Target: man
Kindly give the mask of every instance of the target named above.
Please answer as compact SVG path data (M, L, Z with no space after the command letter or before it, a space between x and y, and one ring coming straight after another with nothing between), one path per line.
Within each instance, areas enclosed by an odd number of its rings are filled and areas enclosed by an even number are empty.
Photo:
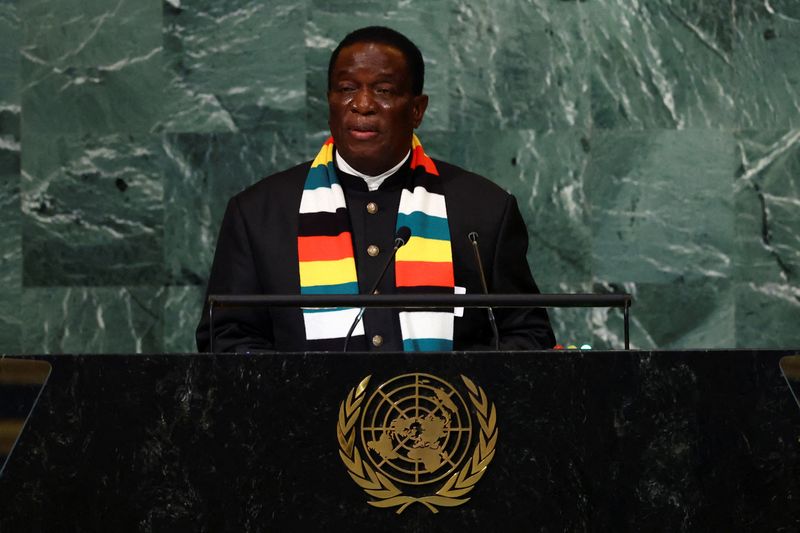
M526 261L527 232L514 198L488 180L447 163L430 159L413 132L422 122L429 98L423 93L424 65L420 50L402 34L384 27L367 27L348 34L331 55L328 76L329 125L332 135L314 160L266 178L231 199L223 220L208 286L207 294L351 294L369 292L392 250L394 238L401 226L411 228L411 238L400 250L377 289L381 293L426 293L483 292L469 234L476 232L490 293L538 293ZM358 309L274 309L223 309L215 313L214 349L218 351L307 350L342 350L345 336L356 316ZM393 351L480 349L492 345L492 333L485 309L414 311L367 309L348 347L354 350ZM498 309L495 314L502 349L549 349L556 343L545 310ZM198 350L207 351L210 345L206 308L197 331Z

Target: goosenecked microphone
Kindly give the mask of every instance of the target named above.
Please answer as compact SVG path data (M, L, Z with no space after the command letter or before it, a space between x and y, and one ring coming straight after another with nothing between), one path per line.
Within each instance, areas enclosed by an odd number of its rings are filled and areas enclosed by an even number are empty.
M480 256L478 242L478 233L473 231L468 234L468 237L472 245L482 287L484 294L488 295L488 287L485 278L484 270ZM499 352L499 335L493 310L491 307L486 307L489 321L494 337L495 350Z
M386 273L399 248L406 245L411 236L411 229L406 226L401 226L397 231L394 240L394 246L392 252L385 263L381 272L368 294L374 294ZM362 318L366 308L362 307L351 326L345 338L343 350L346 353L349 341L355 329Z

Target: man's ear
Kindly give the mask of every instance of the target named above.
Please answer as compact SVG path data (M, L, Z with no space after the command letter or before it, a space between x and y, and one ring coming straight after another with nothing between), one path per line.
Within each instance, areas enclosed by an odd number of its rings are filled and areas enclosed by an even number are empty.
M420 94L422 95L414 96L412 113L413 111L413 122L414 128L419 127L423 119L424 114L427 108L428 102L428 95L424 94Z

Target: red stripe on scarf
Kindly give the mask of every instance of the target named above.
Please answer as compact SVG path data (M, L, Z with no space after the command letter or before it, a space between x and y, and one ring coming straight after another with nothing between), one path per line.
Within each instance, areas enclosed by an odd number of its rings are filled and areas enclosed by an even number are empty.
M415 147L413 151L410 166L412 170L419 166L423 166L427 173L438 176L438 170L433 162L425 153L423 147L420 145Z
M353 257L351 232L347 231L342 233L337 236L302 236L298 237L298 258L300 262L313 261L338 260L350 257Z
M402 261L398 261L395 266L396 276L396 287L403 287L428 286L450 287L454 287L454 276L452 263L448 262Z

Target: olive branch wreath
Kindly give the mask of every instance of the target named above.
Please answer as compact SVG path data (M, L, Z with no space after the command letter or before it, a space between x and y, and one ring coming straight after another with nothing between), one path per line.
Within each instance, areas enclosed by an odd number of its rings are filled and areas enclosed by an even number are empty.
M471 491L484 474L488 465L494 457L498 434L495 405L489 401L482 388L478 387L466 376L460 375L469 392L470 400L477 413L477 418L480 425L479 440L470 459L460 471L454 473L435 494L418 498L404 494L388 477L372 468L363 458L355 445L356 437L355 425L361 412L361 405L365 397L366 388L371 376L364 378L355 388L350 390L346 398L340 405L337 427L337 435L340 448L340 456L352 479L368 494L377 499L366 502L373 506L381 508L399 507L395 513L400 514L412 503L421 503L434 513L439 513L436 506L453 507L466 503L470 498L462 498Z

